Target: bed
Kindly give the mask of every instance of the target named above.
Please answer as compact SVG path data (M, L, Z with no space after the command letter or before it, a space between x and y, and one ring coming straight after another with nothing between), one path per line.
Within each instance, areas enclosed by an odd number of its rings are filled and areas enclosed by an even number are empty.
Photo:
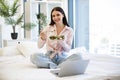
M38 49L37 46L38 45L34 42L28 42L30 43L18 44L17 46L13 46L5 47L0 49L0 80L120 80L120 57L117 57L105 54L94 54L88 53L85 49L81 47L73 49L69 52L69 55L76 53L80 53L80 54L83 58L84 59L89 59L90 61L86 70L84 74L75 75L71 76L59 77L55 75L50 72L51 69L42 68L38 68L30 62L29 57L30 59L30 55L38 52L42 52L45 53L45 47L41 48L43 49Z

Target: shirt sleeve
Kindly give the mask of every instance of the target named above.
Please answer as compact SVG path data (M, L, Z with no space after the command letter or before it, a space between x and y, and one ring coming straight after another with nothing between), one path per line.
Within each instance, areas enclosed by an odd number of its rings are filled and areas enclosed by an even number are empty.
M68 34L67 37L66 41L62 44L62 47L65 52L69 52L71 48L73 39L73 31L74 30L70 29Z
M46 39L44 40L41 39L41 36L39 36L38 43L38 48L42 48L46 42ZM44 28L43 32L44 31L47 37L47 28L48 27Z
M69 34L67 37L66 46L65 46L67 49L68 52L71 48L73 39L73 30L71 28Z
M42 48L44 45L46 41L47 40L42 40L41 37L39 37L38 42L38 48Z

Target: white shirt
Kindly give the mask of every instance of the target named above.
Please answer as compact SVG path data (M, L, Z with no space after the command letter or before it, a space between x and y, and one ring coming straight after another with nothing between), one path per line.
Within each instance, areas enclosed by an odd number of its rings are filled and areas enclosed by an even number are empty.
M54 26L49 26L45 28L44 28L43 32L45 32L46 38L45 40L42 40L41 37L39 38L38 43L38 47L40 48L44 46L45 43L46 45L47 52L48 51L56 51L57 53L68 52L71 48L72 43L73 39L73 29L71 27L65 26L63 30L61 31L59 35L57 35L57 32L55 24ZM50 36L64 36L64 40L58 40L56 39L52 40L51 41Z

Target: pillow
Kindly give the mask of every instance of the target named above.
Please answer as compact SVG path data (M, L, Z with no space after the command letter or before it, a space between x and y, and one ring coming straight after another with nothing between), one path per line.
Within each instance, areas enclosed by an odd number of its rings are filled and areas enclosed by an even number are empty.
M45 47L44 47L40 49L37 47L37 42L27 42L23 43L17 45L18 50L22 53L22 55L28 58L31 57L29 56L35 53L45 53L46 52Z
M16 46L6 46L8 47L4 47L0 49L0 56L11 56L20 55L21 54L19 50L18 50Z
M86 49L85 47L76 47L78 48L71 49L69 53L68 52L68 57L72 55L76 54L77 57L77 54L80 58L80 55L82 59L89 59L89 55L87 54L90 54Z
M75 48L70 50L69 55L77 53L83 53L81 54L87 53L88 53L88 52L85 47L77 47Z

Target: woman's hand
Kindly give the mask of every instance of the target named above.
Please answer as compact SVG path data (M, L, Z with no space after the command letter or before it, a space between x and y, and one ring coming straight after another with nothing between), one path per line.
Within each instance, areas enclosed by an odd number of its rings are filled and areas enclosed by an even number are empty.
M57 53L54 53L50 55L50 59L53 59L55 57Z
M46 35L45 32L41 31L40 36L42 40L45 40L46 39Z

